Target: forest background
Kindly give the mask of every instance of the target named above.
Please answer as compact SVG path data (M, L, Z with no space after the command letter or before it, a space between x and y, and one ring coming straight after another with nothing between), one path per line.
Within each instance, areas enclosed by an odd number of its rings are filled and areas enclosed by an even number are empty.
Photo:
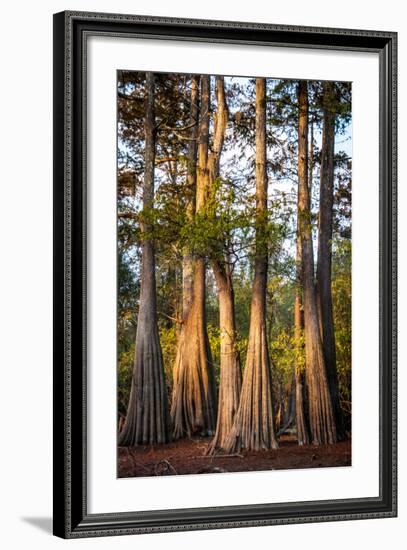
M298 432L298 397L296 391L301 373L307 371L303 319L300 333L295 311L305 309L297 300L302 295L298 257L299 230L299 130L301 87L306 95L306 181L309 194L309 223L313 256L313 275L318 290L319 269L324 257L328 258L330 297L332 301L332 319L325 318L323 326L332 325L334 352L335 387L332 398L339 439L350 436L351 416L351 87L349 83L302 82L251 78L155 74L154 79L155 194L153 208L146 209L143 200L145 173L145 144L146 73L118 72L118 364L118 424L123 427L130 396L139 310L142 248L147 234L155 249L156 315L167 394L174 422L174 371L177 367L180 343L193 285L193 258L203 259L205 276L205 328L209 344L205 360L212 373L215 387L219 389L222 375L222 330L220 323L221 286L216 266L226 266L233 297L233 347L240 367L246 365L250 325L251 305L259 246L259 219L257 213L256 131L257 117L256 97L257 81L263 79L265 87L265 176L267 180L267 219L262 230L262 244L267 257L267 269L265 317L267 352L270 361L273 428L276 433ZM206 116L209 151L217 171L205 193L205 216L197 215L196 167L191 171L192 142L201 140L195 133L202 122L202 100L199 108L199 88L205 78L208 89ZM205 435L213 435L215 428L208 419L203 426L193 426L184 421L174 433L179 437L199 431ZM328 117L332 126L332 164L321 168L327 155L325 143ZM331 220L330 234L321 236L321 217L326 211ZM305 409L306 430L315 441L315 430ZM328 179L332 179L331 199L323 194ZM218 427L216 441L223 437ZM223 130L219 131L222 115L224 119ZM325 237L326 248L320 248Z

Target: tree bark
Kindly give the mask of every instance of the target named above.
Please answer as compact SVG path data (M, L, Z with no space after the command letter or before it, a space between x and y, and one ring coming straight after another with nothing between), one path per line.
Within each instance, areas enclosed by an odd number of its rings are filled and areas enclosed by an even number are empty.
M171 412L174 428L173 434L175 438L190 436L195 433L203 435L213 435L216 421L216 390L214 380L211 355L206 328L205 301L205 259L197 256L194 260L193 295L188 314L184 322L183 338L180 338L174 369L174 379ZM201 76L200 83L201 89L200 119L198 141L198 162L196 182L196 215L203 212L208 191L208 172L207 167L209 132L209 106L210 88L208 76Z
M236 337L235 314L234 293L231 274L227 264L223 265L213 262L213 268L218 289L219 299L220 350L220 375L216 432L208 450L212 454L218 449L224 448L229 434L232 428L234 417L238 408L241 386L241 377L240 358L237 346Z
M190 134L187 146L186 204L186 217L189 223L193 223L195 211L196 185L197 159L197 147L199 116L199 75L192 75L191 80L190 109L189 125L191 125ZM176 360L173 367L173 388L177 383L178 369L181 361L178 351L183 350L184 327L189 313L193 298L194 259L190 250L185 246L183 251L182 266L182 322L179 328Z
M151 229L148 223L148 213L153 208L154 192L155 138L154 91L154 74L148 71L146 79L145 116L144 122L145 140L145 165L143 191L143 207L145 218L141 225L142 240L141 281L141 287L135 347L135 353L132 383L126 419L122 430L119 435L119 445L133 446L143 444L167 443L170 439L170 422L161 348L159 339L156 302L155 257L154 246L151 236Z
M333 223L334 173L335 121L335 114L333 109L334 95L334 83L325 81L323 100L323 130L321 156L320 187L320 202L318 236L317 285L317 295L320 319L320 328L328 380L337 428L338 435L343 438L343 418L340 404L336 360L336 352L331 285L332 281L332 245Z
M208 449L208 453L214 453L216 449L224 447L228 435L231 429L234 417L238 407L241 385L241 378L240 359L236 339L235 314L234 294L231 269L225 242L220 242L222 254L214 258L211 263L218 289L219 303L220 351L220 377L218 401L218 411L215 435ZM228 120L228 111L225 94L223 77L217 76L216 81L217 109L215 117L213 145L208 157L208 173L210 190L214 193L214 184L220 173L219 166Z
M194 218L195 206L197 159L197 145L199 112L199 77L194 74L191 78L190 111L190 117L189 124L191 125L190 138L187 145L187 197L186 212L188 222L192 223ZM192 255L188 249L186 249L183 256L183 319L186 319L192 302L193 290L193 259Z
M266 163L266 80L262 78L256 78L256 153L255 157L256 173L256 238L255 267L251 307L247 356L239 405L225 448L226 453L237 452L242 448L256 450L278 448L274 430L271 373L268 351L266 325L266 299L268 262L266 225L267 221L267 189L268 185Z
M302 285L301 280L301 270L302 266L301 255L301 244L297 222L296 262L296 270L297 284L294 307L294 334L296 349L295 382L296 418L297 440L300 446L309 444L309 438L305 413L305 385L304 381L305 367L303 358L304 348L303 342L304 326L304 320L302 302L301 289Z
M314 266L312 232L310 209L310 198L308 184L308 94L307 81L300 81L298 87L299 120L298 125L298 223L301 248L302 271L301 276L303 292L306 364L306 379L308 391L309 418L313 444L318 445L328 443L335 443L337 439L336 429L331 398L329 390L327 375L319 327L319 320L314 279Z

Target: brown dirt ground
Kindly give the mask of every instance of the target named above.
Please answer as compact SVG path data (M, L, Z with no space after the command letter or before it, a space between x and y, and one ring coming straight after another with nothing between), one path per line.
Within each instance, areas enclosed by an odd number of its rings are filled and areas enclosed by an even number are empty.
M294 436L287 435L280 438L280 448L276 450L258 451L245 451L238 455L225 456L219 455L212 457L204 456L211 438L197 438L179 440L165 445L128 447L118 447L118 477L142 477L162 475L185 474L215 473L269 470L347 466L351 466L351 440L345 440L334 445L312 446L314 445L298 446Z

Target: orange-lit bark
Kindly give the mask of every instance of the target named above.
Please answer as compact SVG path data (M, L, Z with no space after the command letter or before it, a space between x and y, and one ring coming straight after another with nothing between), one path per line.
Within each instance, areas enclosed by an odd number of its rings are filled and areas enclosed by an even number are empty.
M266 299L268 259L265 228L267 221L267 192L268 184L266 166L266 81L262 78L256 78L256 85L256 246L255 269L250 315L250 323L247 356L243 377L239 406L225 448L226 452L237 452L242 448L256 450L266 449L279 447L275 436L273 414L271 373L267 342L266 319Z

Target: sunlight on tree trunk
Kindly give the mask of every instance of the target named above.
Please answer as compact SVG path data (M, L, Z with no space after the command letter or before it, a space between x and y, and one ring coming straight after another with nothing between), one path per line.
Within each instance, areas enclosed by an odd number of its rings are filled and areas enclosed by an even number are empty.
M198 126L199 120L199 77L194 75L191 79L191 88L190 101L191 103L189 124L192 125L190 134L190 138L187 145L187 182L186 180L187 204L186 209L188 222L193 222L195 210L196 180L196 170ZM183 256L183 287L182 291L183 309L182 315L184 320L186 319L192 302L193 290L193 258L187 246Z
M217 448L222 448L225 444L227 435L229 434L238 405L241 385L241 375L239 355L236 340L234 295L231 268L225 242L221 242L220 247L222 251L211 263L217 285L219 301L220 358L220 374L217 423L215 435L208 449L208 453L214 453ZM215 192L215 183L219 176L219 166L228 120L228 110L226 102L223 77L217 76L216 84L217 109L215 113L213 142L212 149L208 155L208 164L207 168L209 181L209 190L212 196Z
M301 245L297 222L296 262L296 275L297 279L295 300L294 305L294 334L296 349L295 380L296 390L296 417L297 439L300 446L309 444L309 439L305 413L305 403L304 405L305 391L304 377L305 371L305 365L303 337L304 331L304 321L301 290L302 285L301 280L301 268L302 264L301 257Z
M216 420L216 392L210 348L206 328L205 299L205 258L199 257L194 259L193 298L187 317L184 322L183 336L179 344L174 368L175 372L173 390L171 411L174 427L174 437L178 438L196 433L203 435L214 435ZM209 110L210 88L208 76L201 76L201 93L200 120L198 140L198 162L196 184L196 215L203 212L208 191L208 176L207 169L209 130Z
M220 373L217 422L215 435L209 447L209 452L213 453L218 448L222 449L226 445L226 441L232 427L234 417L238 408L241 385L241 374L239 354L237 347L236 337L234 295L230 271L224 272L221 265L214 265L215 276L217 283L219 296L220 334Z
M279 447L274 432L271 373L267 342L266 319L266 301L268 260L266 227L267 221L267 189L268 185L266 163L266 80L262 78L256 78L256 153L255 157L256 173L256 247L255 268L250 315L250 323L246 363L243 378L239 407L225 447L225 452L239 452L242 448L250 450L275 449Z
M186 188L186 215L188 222L192 223L195 215L196 183L197 159L197 147L199 116L199 76L193 75L191 78L190 111L189 123L191 126L190 134L187 146L187 165ZM176 359L173 366L173 387L176 387L178 383L178 372L184 347L183 341L185 330L185 323L188 317L193 298L193 289L194 265L193 256L186 245L183 250L182 265L182 322L180 326L178 337Z

